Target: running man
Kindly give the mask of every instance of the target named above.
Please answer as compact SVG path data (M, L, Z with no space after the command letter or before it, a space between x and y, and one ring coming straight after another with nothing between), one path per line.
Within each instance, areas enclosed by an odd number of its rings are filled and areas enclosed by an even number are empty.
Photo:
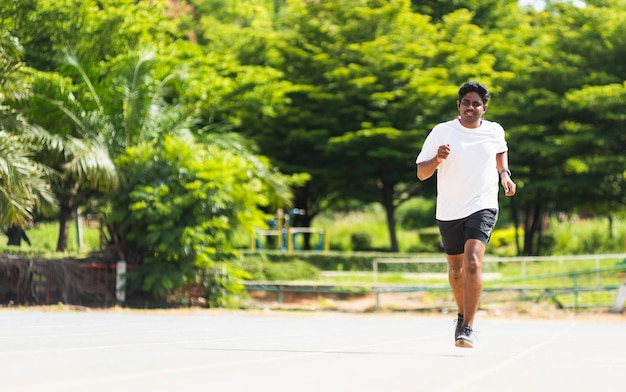
M508 167L508 148L503 127L498 123L482 119L487 110L490 94L485 86L476 82L467 82L458 91L457 107L460 115L452 120L436 125L426 138L416 161L418 178L423 181L431 177L437 170L437 191L436 216L448 265L449 282L458 308L458 316L455 332L455 343L457 347L474 348L476 341L473 326L483 288L482 277L482 265L486 247L497 220L498 212L498 181L502 185L506 196L513 196L517 190Z

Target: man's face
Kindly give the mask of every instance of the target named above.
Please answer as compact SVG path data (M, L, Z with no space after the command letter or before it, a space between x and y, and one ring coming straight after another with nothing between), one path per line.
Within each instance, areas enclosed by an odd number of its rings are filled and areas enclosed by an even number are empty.
M479 94L475 92L469 92L459 101L457 101L457 104L461 118L462 125L474 127L479 126L483 113L487 110L487 105L484 105L482 100Z

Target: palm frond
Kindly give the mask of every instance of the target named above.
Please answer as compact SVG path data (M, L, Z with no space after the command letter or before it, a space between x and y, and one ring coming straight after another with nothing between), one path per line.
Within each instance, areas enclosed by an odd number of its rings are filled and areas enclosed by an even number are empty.
M0 130L0 223L6 225L14 223L20 225L25 226L31 218L36 207L40 206L44 208L54 204L55 199L46 176L46 168L33 160L31 154L20 141L19 137Z
M103 106L99 96L95 89L93 84L85 71L84 67L83 67L75 56L75 55L68 51L66 54L66 59L67 63L76 69L80 74L83 81L88 87L88 88L91 93L93 99L97 106L100 111L103 111Z
M90 139L68 138L65 144L66 148L71 152L71 159L63 165L65 175L77 179L82 183L87 185L91 188L106 192L115 189L118 185L118 179L116 167L110 157L108 150L100 140L96 139Z

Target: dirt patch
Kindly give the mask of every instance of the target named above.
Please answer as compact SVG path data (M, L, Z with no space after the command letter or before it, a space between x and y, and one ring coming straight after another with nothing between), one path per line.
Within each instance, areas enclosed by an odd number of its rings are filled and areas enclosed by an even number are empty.
M421 292L411 293L381 293L377 299L374 294L360 295L342 295L303 293L283 293L280 303L276 292L251 292L250 299L246 302L245 307L251 309L305 311L334 311L350 313L371 313L375 312L390 313L405 312L434 316L451 317L456 315L456 306L451 295L436 295ZM483 295L483 300L479 308L479 317L490 318L519 319L570 319L594 321L607 321L626 322L626 313L611 313L609 308L581 309L560 309L554 303L547 300L535 301L528 301L512 300L505 297L499 298L493 294Z

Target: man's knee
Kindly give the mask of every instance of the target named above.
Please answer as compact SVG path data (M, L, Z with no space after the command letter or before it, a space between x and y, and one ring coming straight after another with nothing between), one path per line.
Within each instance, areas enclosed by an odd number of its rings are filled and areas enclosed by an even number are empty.
M464 262L464 254L458 255L447 255L448 266L448 270L451 277L455 279L459 279L463 276Z
M469 240L466 244L463 266L467 274L468 273L473 274L477 273L481 271L482 267L485 245L481 242L477 240Z
M471 274L475 274L480 272L482 268L482 259L476 255L468 255L468 256L465 260L464 264L464 268L465 272Z

